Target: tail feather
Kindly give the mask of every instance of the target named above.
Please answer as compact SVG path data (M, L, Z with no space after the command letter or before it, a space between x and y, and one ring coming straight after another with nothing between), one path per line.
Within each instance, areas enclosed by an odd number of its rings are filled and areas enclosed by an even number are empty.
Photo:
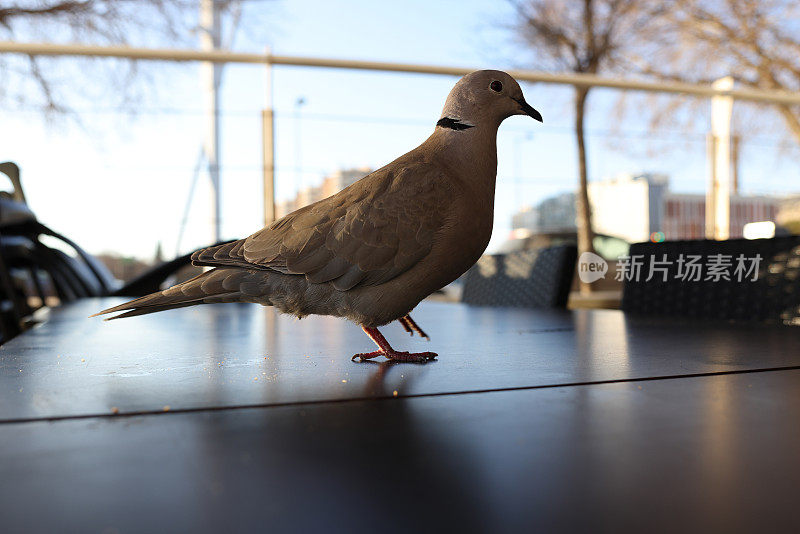
M240 284L248 274L246 271L237 269L212 269L187 281L162 291L150 294L104 310L90 316L93 317L123 311L127 312L108 319L117 319L206 303L237 300L240 295L239 288Z
M177 304L159 306L155 305L141 308L138 308L110 317L103 319L106 321L154 313L171 309L175 309L185 307L201 304L203 304L203 301L199 300L197 301L193 301ZM104 311L89 317L93 317L108 312ZM112 313L109 310L108 313Z

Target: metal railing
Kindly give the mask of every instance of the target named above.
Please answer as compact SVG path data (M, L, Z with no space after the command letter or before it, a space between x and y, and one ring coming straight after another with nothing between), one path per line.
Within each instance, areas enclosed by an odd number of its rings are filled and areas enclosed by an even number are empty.
M476 70L476 68L430 65L277 55L266 52L262 54L221 51L205 51L189 49L155 49L118 46L101 46L77 44L28 43L0 41L0 53L16 53L30 55L110 57L143 60L178 61L195 61L221 63L237 63L332 68L460 76ZM720 89L710 85L611 78L588 74L568 73L553 73L525 70L508 70L509 74L521 81L568 85L613 88L627 90L693 95L701 97L728 96L733 99L778 104L800 104L800 93L772 90L744 89Z
M264 209L264 222L268 225L275 217L275 195L274 118L271 81L271 67L275 65L396 72L460 76L473 71L473 68L339 59L275 55L268 50L261 54L213 50L136 48L123 46L102 46L79 44L30 43L0 41L0 53L10 53L41 56L82 56L161 61L260 64L267 68L267 77L264 110L262 114ZM735 88L729 85L710 85L611 78L587 74L567 73L553 73L525 70L509 70L509 74L521 81L540 83L611 88L626 90L687 95L715 100L738 100L781 105L800 105L800 92ZM713 169L709 190L713 190L720 177ZM724 206L724 202L719 197L713 206ZM719 159L709 153L710 159Z

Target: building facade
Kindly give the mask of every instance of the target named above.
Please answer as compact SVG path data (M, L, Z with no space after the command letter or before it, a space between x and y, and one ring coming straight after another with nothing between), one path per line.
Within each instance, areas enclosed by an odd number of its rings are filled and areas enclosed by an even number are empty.
M276 204L276 217L280 218L300 208L328 197L338 192L359 180L371 172L373 170L366 167L339 170L325 177L320 185L307 187L299 190L294 198Z
M530 233L557 233L574 232L576 228L575 193L564 193L545 199L535 206L526 206L512 216L512 230L526 230Z
M665 174L644 174L622 174L612 179L590 183L589 196L593 211L594 230L598 233L620 237L630 242L646 241L654 238L670 240L701 239L705 238L705 194L675 193L669 190L669 180ZM729 238L742 238L745 223L776 220L780 203L778 198L766 196L748 195L731 195Z
M672 193L669 188L669 179L667 175L654 173L621 174L611 179L590 183L588 192L591 206L593 227L596 233L620 238L628 242L639 242L654 239L663 240L703 239L705 235L705 194ZM550 233L575 231L575 193L566 193L544 200L535 206L525 208L512 216L513 235ZM745 224L762 221L775 221L779 218L779 210L788 220L792 215L795 204L790 204L775 197L732 195L730 210L730 238L742 237Z
M781 201L776 219L776 223L786 228L793 233L800 234L800 196L793 196L785 198Z

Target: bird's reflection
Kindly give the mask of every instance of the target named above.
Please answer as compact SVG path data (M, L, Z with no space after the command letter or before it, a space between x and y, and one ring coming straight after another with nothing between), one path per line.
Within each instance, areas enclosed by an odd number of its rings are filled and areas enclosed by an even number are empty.
M363 389L365 397L376 397L385 396L388 394L392 394L397 391L399 396L400 391L407 389L407 383L401 383L397 390L391 392L387 392L386 381L386 377L389 370L394 364L391 362L376 362L368 360L360 363L375 366L375 371L367 381Z
M408 363L392 361L383 361L379 362L370 360L359 362L359 365L367 365L376 367L375 371L367 381L363 389L363 393L364 397L386 397L390 396L395 397L401 396L412 388L410 388L416 377L410 374L395 387L390 387L387 383L387 379L390 369L408 369L408 365L418 367L434 364L435 360L427 362Z
M238 515L262 514L267 524L274 528L307 531L346 530L348 525L373 524L378 531L407 532L423 523L448 531L488 531L482 523L480 484L472 468L469 445L421 420L433 399L404 398L403 393L409 386L408 380L394 389L387 384L387 377L398 364L390 362L369 362L375 371L364 386L364 396L384 398L367 401L336 402L220 412L203 416L198 465L203 498L210 501L208 509L224 504L235 505ZM219 530L230 529L231 524L219 524ZM314 503L310 511L305 503Z

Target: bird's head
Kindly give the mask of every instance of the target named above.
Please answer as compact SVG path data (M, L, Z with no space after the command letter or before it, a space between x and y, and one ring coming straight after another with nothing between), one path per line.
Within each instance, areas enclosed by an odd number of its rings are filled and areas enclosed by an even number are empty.
M497 127L505 119L513 115L528 115L542 123L541 114L526 102L519 84L507 73L494 70L480 70L466 75L459 80L448 95L441 118L436 126L458 130L464 130L483 124Z

